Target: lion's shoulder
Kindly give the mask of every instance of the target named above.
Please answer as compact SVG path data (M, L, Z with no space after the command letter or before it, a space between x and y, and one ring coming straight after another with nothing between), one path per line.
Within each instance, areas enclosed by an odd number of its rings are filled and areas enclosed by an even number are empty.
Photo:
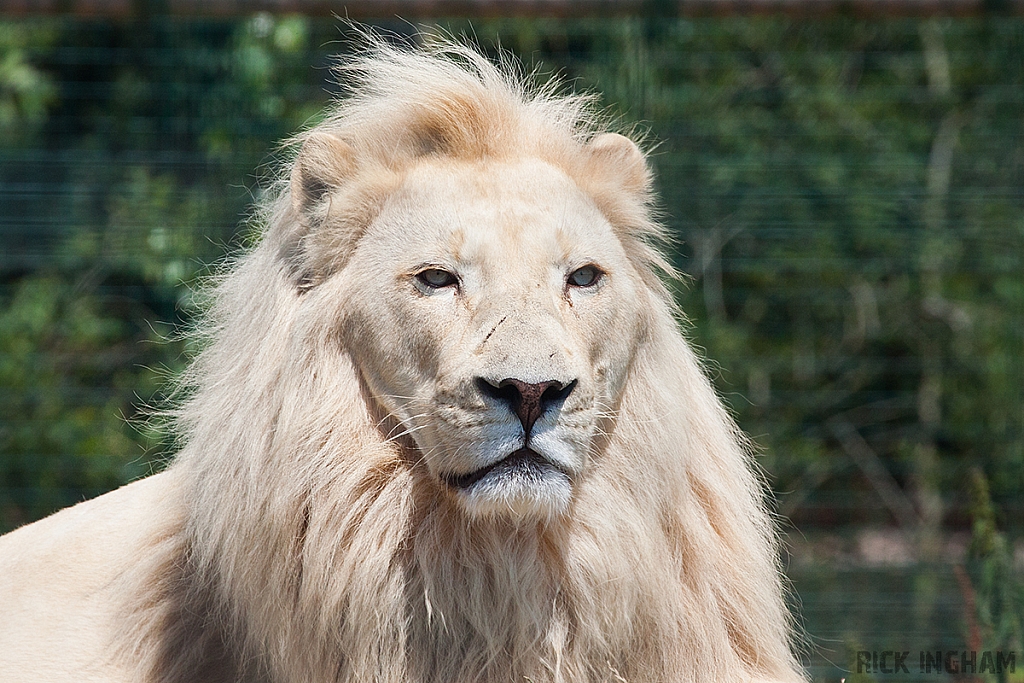
M166 532L177 517L177 482L174 473L164 472L133 483L99 497L81 503L0 537L0 624L0 681L115 681L123 678L110 662L110 638L121 604L121 580L127 571L141 561L159 534Z

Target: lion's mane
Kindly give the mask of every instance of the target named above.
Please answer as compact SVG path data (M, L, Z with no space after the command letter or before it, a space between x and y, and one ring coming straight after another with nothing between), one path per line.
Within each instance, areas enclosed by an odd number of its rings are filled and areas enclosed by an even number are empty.
M679 330L672 306L656 272L664 263L650 241L661 232L651 215L650 183L624 187L579 150L600 130L588 98L528 88L504 66L495 66L472 50L450 44L410 50L377 42L341 71L353 90L319 127L351 142L362 169L343 197L347 219L328 233L295 211L293 193L317 189L285 182L266 206L262 241L232 264L211 292L211 308L200 329L209 339L187 376L188 395L176 417L183 448L171 468L180 488L182 517L171 519L134 576L122 637L124 656L138 663L140 680L179 683L197 680L366 683L726 681L744 678L798 680L777 560L776 537L747 448ZM654 323L633 362L622 402L566 517L528 525L498 518L470 520L451 503L421 465L409 441L387 436L394 427L370 398L350 355L332 331L346 319L335 303L332 281L401 169L423 154L460 156L534 155L560 167L598 202L646 282Z

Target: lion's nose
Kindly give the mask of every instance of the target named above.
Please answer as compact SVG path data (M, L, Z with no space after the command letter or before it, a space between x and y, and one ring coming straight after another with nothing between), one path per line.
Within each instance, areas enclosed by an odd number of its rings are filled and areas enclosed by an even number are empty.
M577 379L567 383L551 380L539 383L529 383L513 378L502 379L496 383L483 378L477 378L476 382L482 393L508 405L523 425L525 436L529 437L532 428L537 419L549 408L562 403L571 393L577 384Z

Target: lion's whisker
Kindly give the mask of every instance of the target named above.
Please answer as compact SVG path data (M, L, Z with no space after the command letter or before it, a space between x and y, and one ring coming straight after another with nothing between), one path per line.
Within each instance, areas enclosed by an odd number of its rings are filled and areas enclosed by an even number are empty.
M420 425L409 428L398 434L391 436L390 435L385 439L385 443L390 443L395 441L403 437L425 428L429 425Z

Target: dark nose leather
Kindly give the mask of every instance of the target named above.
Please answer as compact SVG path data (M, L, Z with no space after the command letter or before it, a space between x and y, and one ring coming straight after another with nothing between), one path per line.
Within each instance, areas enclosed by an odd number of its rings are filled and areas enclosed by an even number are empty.
M506 404L519 419L524 429L524 433L528 437L537 419L548 409L563 402L575 388L578 381L574 380L566 384L556 380L551 380L539 383L529 383L513 378L507 378L499 381L496 385L482 378L478 378L477 383L482 393Z

